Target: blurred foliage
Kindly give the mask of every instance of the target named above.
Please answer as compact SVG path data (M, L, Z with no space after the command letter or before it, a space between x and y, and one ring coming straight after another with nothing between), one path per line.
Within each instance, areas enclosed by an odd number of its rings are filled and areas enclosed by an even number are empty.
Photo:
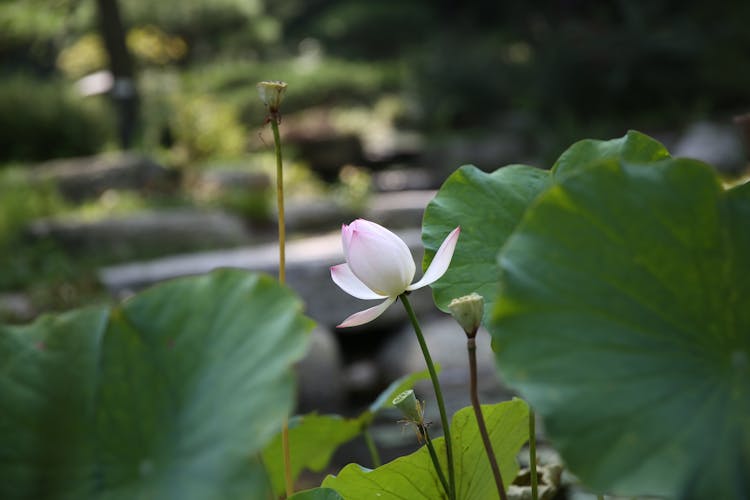
M371 176L367 170L363 168L349 165L342 168L339 174L338 182L333 189L334 195L338 202L348 207L355 209L362 209L366 207L372 190L372 180Z
M400 66L393 63L381 63L361 62L327 58L323 60L297 58L270 62L225 60L206 64L197 69L185 71L183 80L186 90L198 94L220 95L239 112L242 119L248 125L261 125L265 112L255 86L258 81L272 79L285 81L293 91L288 91L284 99L284 112L288 114L305 108L325 104L337 104L372 103L379 93L398 88L400 80Z
M493 116L484 116L484 110L492 110L494 115L513 109L525 109L535 116L540 127L557 125L558 120L585 122L592 117L604 117L612 122L638 122L654 126L669 126L693 112L735 108L746 104L746 90L750 84L750 33L746 28L750 13L750 3L739 0L710 4L696 1L678 2L663 0L645 3L620 1L596 2L591 1L526 3L498 3L492 10L475 8L483 2L465 2L456 10L454 22L427 41L423 50L414 53L414 83L427 111L438 105L437 113L424 117L427 125L450 126L492 122Z
M491 0L118 0L137 69L141 125L137 147L173 166L199 168L218 159L245 160L248 150L262 150L269 160L253 158L252 168L273 171L269 132L261 128L265 113L255 87L256 82L273 78L287 81L284 120L313 108L326 109L337 132L353 133L365 142L377 142L394 133L394 127L428 133L427 141L457 132L493 134L508 129L525 139L538 157L551 158L579 136L618 136L625 127L667 131L681 128L688 119L747 110L747 89L750 88L750 1L728 0L708 4L697 0L496 2ZM82 98L74 93L74 80L107 67L107 57L98 32L96 2L79 0L0 0L0 163L99 153L114 138L114 111L105 97ZM124 195L114 202L99 199L88 207L74 209L55 202L53 191L0 181L0 238L13 235L13 270L3 270L0 288L11 282L25 288L35 275L54 284L51 303L85 295L72 290L95 290L84 262L75 262L48 242L30 245L23 237L25 221L60 210L77 210L87 218L125 209L140 202ZM331 195L346 205L363 199L369 189L369 174L352 166L341 172L339 183L330 191L304 165L294 162L294 148L290 143L287 182L296 183L300 197L309 193ZM189 193L178 203L217 206L242 214L250 220L267 218L272 205L264 194L252 197L230 191L206 201Z
M110 116L100 100L94 98L83 100L74 96L66 83L59 81L44 81L21 74L0 80L0 133L0 161L19 160L42 160L50 158L91 154L100 150L112 136L113 126Z
M184 58L187 52L187 44L181 37L170 35L152 24L130 29L127 34L126 44L138 64L142 67L153 65L161 66L177 62ZM57 59L57 66L65 75L71 78L79 78L96 71L106 69L108 62L108 58L101 35L90 32L83 35L62 50Z
M411 103L407 120L429 131L463 129L493 125L510 111L525 113L527 129L544 143L567 144L573 135L606 134L627 125L643 128L675 127L694 115L735 110L746 105L746 90L750 85L750 30L745 29L750 15L750 2L732 0L708 5L697 0L637 2L589 0L497 3L489 0L448 1L284 0L219 0L208 3L198 0L130 0L120 3L129 32L128 44L141 68L174 65L182 73L182 93L192 97L206 94L235 108L246 127L260 122L263 110L255 94L254 82L270 78L286 80L292 88L285 107L287 113L320 104L371 104L385 93L399 92ZM5 69L24 67L54 69L56 59L67 75L77 77L103 67L105 59L92 30L96 29L95 3L72 0L30 0L26 2L0 2L0 55ZM153 126L147 109L143 131Z
M71 78L79 78L96 71L107 68L108 58L100 35L93 33L86 33L70 45L61 51L57 59L57 66L65 75Z
M187 47L185 40L178 36L172 36L166 33L154 25L146 25L146 26L130 29L127 35L127 46L138 61L158 65L163 65L175 62L180 60L186 55Z
M23 228L31 221L37 218L49 216L59 211L67 209L68 205L59 194L54 185L47 183L32 183L24 170L19 167L8 167L0 171L0 246L5 246L18 239Z
M239 120L234 108L205 94L198 96L175 96L171 125L176 141L173 158L175 164L182 165L196 162L211 157L235 157L241 155L244 150L247 133Z
M68 209L68 205L61 197L54 186L48 183L32 184L25 170L20 167L7 167L0 171L0 261L13 264L3 266L3 271L0 275L0 290L8 290L24 286L43 275L64 273L67 266L54 257L59 254L53 243L33 244L26 240L25 230L28 224L35 219L49 216Z
M437 14L434 4L429 1L414 0L409 2L398 0L383 0L376 2L365 0L351 0L349 1L329 2L323 7L308 13L310 21L304 28L305 37L311 36L320 40L331 54L344 57L363 58L398 58L407 50L435 36L437 24Z

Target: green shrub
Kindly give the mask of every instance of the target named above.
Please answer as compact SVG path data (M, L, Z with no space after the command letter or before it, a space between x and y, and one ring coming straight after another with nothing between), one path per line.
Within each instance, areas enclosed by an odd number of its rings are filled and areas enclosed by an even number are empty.
M304 61L291 59L275 62L241 61L221 61L200 67L200 71L187 72L184 77L185 86L192 92L203 94L220 95L238 111L243 122L250 126L258 126L262 124L265 111L257 93L256 82L271 79L286 81L290 87L284 98L284 111L288 114L308 107L333 103L341 105L361 103L374 104L383 93L398 89L401 82L401 73L398 64L349 61L325 58L319 61Z
M37 161L51 158L92 154L98 152L112 136L113 124L107 112L106 102L75 97L62 82L45 82L25 76L14 76L0 81L0 131L0 161Z
M226 104L206 95L204 96L180 96L175 101L171 124L175 137L176 142L173 150L175 163L181 165L214 157L232 158L241 155L245 148L247 132L240 122L234 109Z

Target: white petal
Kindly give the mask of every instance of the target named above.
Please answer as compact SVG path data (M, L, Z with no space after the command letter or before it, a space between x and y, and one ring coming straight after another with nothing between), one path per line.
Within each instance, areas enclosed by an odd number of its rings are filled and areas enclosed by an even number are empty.
M382 303L376 306L354 314L345 319L341 324L337 325L337 328L340 328L358 326L369 322L379 317L396 299L396 297L389 297Z
M415 265L409 248L398 236L384 228L368 221L357 220L348 227L353 231L348 243L348 249L347 262L354 275L374 292L387 296L396 296L403 292L412 280L415 272Z
M332 280L344 291L350 295L361 299L368 300L383 299L387 297L376 293L371 290L354 275L347 264L341 264L336 266L332 266L330 269Z
M342 227L342 242L343 252L346 260L348 259L349 247L349 243L351 239L353 232L353 228L348 225L344 224Z
M442 243L435 255L430 265L421 279L417 282L407 287L407 290L415 290L430 284L438 280L447 270L450 264L455 248L460 232L460 225L450 233Z

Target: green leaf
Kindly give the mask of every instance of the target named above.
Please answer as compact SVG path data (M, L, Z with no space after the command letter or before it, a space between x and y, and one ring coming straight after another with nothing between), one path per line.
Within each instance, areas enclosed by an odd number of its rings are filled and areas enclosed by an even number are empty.
M496 306L491 331L498 350L498 363L505 380L520 390L545 421L547 431L573 473L596 490L626 495L650 494L688 498L743 498L750 489L750 345L750 224L750 190L741 187L725 192L711 168L693 160L666 160L647 167L612 160L566 177L539 198L500 255L502 295Z
M635 162L645 163L667 158L669 154L660 143L638 132L630 131L624 137L607 141L587 140L576 143L563 153L556 163L552 172L521 165L506 166L488 174L472 166L463 166L449 177L425 210L422 237L425 248L423 268L427 268L445 237L457 226L461 225L461 233L450 267L444 276L432 285L434 301L441 310L448 312L447 305L452 299L476 292L485 298L485 321L496 299L499 274L496 258L498 252L518 225L524 213L540 193L549 187L555 180L597 161L621 158Z
M295 494L290 497L289 500L345 500L335 491L328 488L313 488L315 489L306 490Z
M118 308L86 310L42 319L26 327L0 327L0 358L4 370L0 385L0 443L0 498L92 498L115 499L177 498L186 499L263 497L267 490L264 470L256 457L294 403L291 364L304 353L311 322L302 316L300 301L273 279L235 270L225 270L198 277L172 281L139 294Z
M435 302L440 309L447 312L447 305L452 299L475 292L483 296L488 304L492 303L496 295L499 273L495 264L497 252L514 229L530 203L550 182L548 172L528 166L514 165L499 169L489 175L473 166L463 166L448 178L434 199L428 204L424 216L422 238L425 247L424 268L428 266L445 237L457 226L461 225L461 232L449 269L441 279L431 285Z
M395 396L412 387L417 381L429 378L429 372L425 370L401 377L384 390L368 409L355 419L349 419L334 415L323 415L311 414L295 417L290 420L290 448L294 451L291 455L292 476L295 480L304 469L320 472L329 464L332 455L338 447L359 435L372 421L376 413L385 407L392 406L391 401ZM263 453L263 458L275 493L281 495L285 489L280 432L266 447ZM436 366L438 373L440 366Z
M356 499L377 497L383 499L420 499L433 500L446 498L429 456L427 448L423 446L417 451L407 456L401 457L374 470L370 470L355 464L348 465L335 476L327 476L322 486L333 488L345 499ZM472 407L460 409L454 416L451 429L454 442L458 500L498 498L489 464L481 440ZM519 471L515 458L522 445L528 440L528 407L521 399L483 407L483 412L495 453L505 482L509 485ZM432 441L437 454L443 461L445 456L444 438L436 438Z
M335 415L322 415L311 414L295 417L289 421L289 439L290 443L292 476L295 480L303 469L307 469L317 472L322 471L329 463L332 455L339 446L349 441L360 434L363 424L361 419L348 419ZM283 493L285 488L281 437L278 433L263 451L263 460L267 468L275 494L279 495Z
M383 391L370 406L368 410L370 414L374 414L386 407L392 407L392 400L401 393L412 388L417 381L429 379L429 372L426 368L425 370L402 376L393 382ZM440 364L435 364L436 373L440 373ZM360 418L367 418L367 411Z
M87 498L92 487L89 482L93 469L94 442L91 437L99 346L107 325L108 309L99 308L82 310L57 316L44 316L30 326L14 327L0 326L0 455L0 498L15 499L35 498L44 499L70 499Z
M496 486L481 438L473 409L468 407L456 413L452 422L451 429L456 457L455 469L457 480L457 495L459 499L498 499ZM529 407L522 399L515 400L493 405L482 405L482 411L496 458L506 487L515 479L519 469L516 457L522 446L529 440Z
M631 130L623 137L606 141L587 139L575 143L560 156L552 168L554 175L558 177L576 172L597 161L605 159L620 159L627 162L640 163L650 163L670 158L669 153L662 144L646 135L636 131Z

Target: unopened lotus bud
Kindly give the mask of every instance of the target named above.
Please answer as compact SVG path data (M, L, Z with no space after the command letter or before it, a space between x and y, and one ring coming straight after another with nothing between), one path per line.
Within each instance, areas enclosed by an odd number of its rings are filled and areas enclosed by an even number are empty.
M423 419L423 414L421 410L421 406L415 395L413 390L410 389L403 392L393 399L392 404L398 408L409 421L417 423L421 423Z
M453 317L461 326L467 335L471 338L475 336L483 318L484 306L484 300L482 296L476 293L454 299L449 303L448 307Z
M279 110L287 84L281 81L263 81L256 84L261 100L268 109L271 114L276 114Z

